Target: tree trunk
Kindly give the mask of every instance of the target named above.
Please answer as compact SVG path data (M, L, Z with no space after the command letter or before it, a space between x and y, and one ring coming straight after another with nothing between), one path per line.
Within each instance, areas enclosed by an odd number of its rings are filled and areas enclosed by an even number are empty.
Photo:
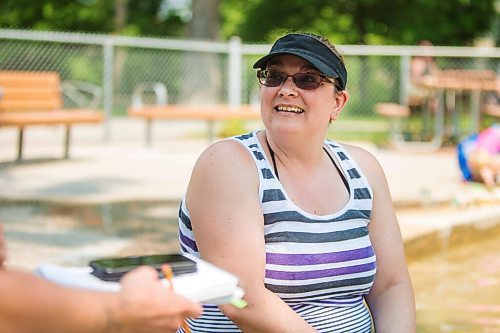
M183 103L196 104L216 104L225 102L224 99L228 97L221 90L221 83L228 80L222 80L222 66L226 66L227 61L221 63L219 54L197 52L188 52L185 57L184 76L185 79L180 98ZM193 39L216 40L219 38L220 17L219 10L219 0L192 0L192 11L193 15L188 27L188 38Z
M120 87L122 86L122 75L124 66L128 55L127 48L123 48L114 47L113 70L113 96L117 96L117 91L121 91ZM126 26L127 22L127 13L128 11L127 6L128 0L115 0L114 5L114 34L119 35ZM113 105L115 105L115 101L113 101Z
M202 39L217 40L219 37L220 23L219 4L219 0L192 0L192 13L193 15L188 27L188 37L195 39Z

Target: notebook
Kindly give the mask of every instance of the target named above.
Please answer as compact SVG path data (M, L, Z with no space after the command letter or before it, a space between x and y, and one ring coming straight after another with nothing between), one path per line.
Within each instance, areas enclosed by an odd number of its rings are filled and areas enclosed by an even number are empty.
M175 276L172 281L174 291L178 294L193 301L212 304L226 304L241 300L244 294L243 290L238 287L238 278L234 275L211 264L201 259L190 256L188 257L197 262L197 272L185 274L179 276ZM116 292L120 290L120 282L110 282L102 280L92 274L92 268L88 266L80 267L71 267L48 263L42 263L35 269L34 273L43 278L62 285L69 287L107 292ZM162 279L165 285L169 284L168 280Z

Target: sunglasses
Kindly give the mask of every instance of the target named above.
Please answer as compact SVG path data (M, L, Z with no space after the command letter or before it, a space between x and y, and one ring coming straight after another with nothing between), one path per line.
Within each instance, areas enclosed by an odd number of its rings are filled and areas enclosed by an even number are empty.
M335 85L338 90L343 90L326 76L322 74L316 73L298 73L291 75L275 70L257 70L257 77L260 83L261 84L270 87L277 87L284 84L289 77L291 77L293 82L298 88L306 90L313 90L318 88L324 83L330 83Z

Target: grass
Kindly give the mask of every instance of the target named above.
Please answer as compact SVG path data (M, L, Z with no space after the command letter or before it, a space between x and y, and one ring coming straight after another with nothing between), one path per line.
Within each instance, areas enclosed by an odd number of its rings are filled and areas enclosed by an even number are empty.
M327 134L327 138L339 141L366 141L371 142L377 145L384 145L388 143L389 136L388 127L386 123L383 119L379 119L375 117L351 117L343 117L336 122L331 124ZM254 129L255 124L239 120L230 120L221 123L217 132L218 137L228 137L248 132Z

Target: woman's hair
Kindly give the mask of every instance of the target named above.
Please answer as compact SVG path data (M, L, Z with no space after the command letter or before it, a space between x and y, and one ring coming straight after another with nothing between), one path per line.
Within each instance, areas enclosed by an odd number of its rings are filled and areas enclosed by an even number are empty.
M315 34L311 33L301 33L301 34L309 36L319 41L330 49L337 57L344 66L345 64L344 59L342 55L337 49L328 39L328 38Z
M342 55L332 43L327 38L316 34L304 32L299 33L313 38L317 40L327 47L327 48L331 50L343 65L345 66L345 62L343 57ZM340 86L337 79L333 79L335 83L336 90L339 91L343 90Z

